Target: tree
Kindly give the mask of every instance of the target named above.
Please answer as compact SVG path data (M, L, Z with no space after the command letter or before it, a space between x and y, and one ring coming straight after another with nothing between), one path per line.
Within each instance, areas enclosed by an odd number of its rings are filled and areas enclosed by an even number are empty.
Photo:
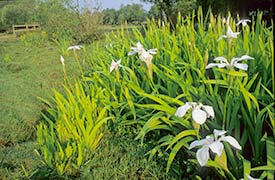
M82 11L80 8L75 2L75 0L16 0L6 5L0 9L0 23L1 27L0 31L6 31L11 28L12 24L20 24L31 23L36 22L40 24L43 30L47 32L52 38L57 39L61 39L65 36L74 40L78 42L83 41L87 42L89 38L93 39L96 34L97 28L99 24L100 20L100 14L95 6L93 9L85 8L89 6L86 6ZM96 2L96 0L91 0L88 2Z
M161 12L162 18L166 17L173 21L174 21L175 17L175 15L179 10L183 15L187 12L189 12L199 6L201 6L206 14L208 10L210 6L213 14L222 14L226 16L228 11L230 11L233 15L239 14L243 17L245 17L249 16L249 11L253 11L261 10L265 12L265 16L270 18L268 19L272 19L273 15L273 5L272 0L142 0L145 2L149 2L154 3L154 5L158 7L159 11Z
M142 22L146 20L146 12L143 8L142 5L138 4L133 4L131 5L121 6L118 12L119 16L118 17L118 23L121 24L125 22L130 23L138 23Z
M182 16L185 16L191 13L193 13L191 12L197 8L196 1L197 0L183 0L185 1L180 1L176 2L174 7L171 9L173 9L172 16L176 18L179 12L180 12Z
M154 3L149 12L149 14L156 14L157 16L158 17L162 19L167 19L172 22L175 23L179 11L182 15L186 15L196 9L196 0L142 0L145 2L149 2Z
M34 8L26 5L33 2L33 0L25 0L24 2L20 1L13 1L9 0L11 1L0 1L1 2L8 2L0 10L0 17L1 31L6 31L9 29L11 29L12 25L17 24L21 24L30 23L34 21Z
M113 9L104 9L102 12L102 23L104 24L113 25L117 24L118 20L118 13L115 9L111 8Z
M152 3L158 8L161 13L160 14L162 18L166 18L163 16L169 17L171 15L172 11L172 7L174 7L176 2L179 0L143 0L144 2L148 2Z
M104 9L102 12L102 23L105 24L113 25L118 24L122 24L126 22L131 24L135 24L140 23L146 20L147 13L146 12L140 4L133 4L129 5L129 4L125 6L123 4L117 12L115 9Z
M160 19L162 16L161 17L162 12L161 11L158 7L157 5L153 5L153 7L152 5L148 13L148 18L158 20L156 19Z

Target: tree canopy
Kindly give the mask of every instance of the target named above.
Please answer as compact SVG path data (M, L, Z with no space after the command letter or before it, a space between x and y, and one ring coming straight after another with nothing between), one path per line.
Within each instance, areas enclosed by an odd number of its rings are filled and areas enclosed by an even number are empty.
M102 11L102 23L105 24L113 25L117 24L121 24L126 22L131 24L135 24L140 23L146 20L147 14L147 12L143 9L142 5L138 4L134 4L128 5L130 4L126 5L122 5L119 10L111 9L106 9Z
M267 16L271 19L273 15L273 5L272 0L141 0L145 2L150 2L154 4L153 8L158 8L159 12L161 12L160 15L164 15L168 17L173 19L179 10L183 15L195 9L199 6L203 7L204 12L207 12L210 6L213 13L218 14L218 13L226 15L229 10L232 14L239 14L242 16L248 16L251 11L263 10Z

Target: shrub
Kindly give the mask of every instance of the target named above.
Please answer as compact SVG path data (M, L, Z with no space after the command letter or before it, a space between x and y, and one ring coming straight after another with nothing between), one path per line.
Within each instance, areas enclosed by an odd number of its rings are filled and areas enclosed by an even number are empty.
M1 23L2 27L1 28L5 29L3 30L8 30L12 28L12 25L19 24L24 24L30 21L29 17L29 13L23 9L18 6L11 4L12 5L7 5L1 9Z

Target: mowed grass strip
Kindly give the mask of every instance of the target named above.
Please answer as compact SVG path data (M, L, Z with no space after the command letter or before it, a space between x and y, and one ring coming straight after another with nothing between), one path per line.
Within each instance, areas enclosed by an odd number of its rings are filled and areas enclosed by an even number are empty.
M22 174L22 170L21 165L27 168L31 168L34 162L35 157L33 151L35 148L34 138L36 125L40 117L40 112L47 107L36 98L39 97L49 99L52 92L52 88L58 89L62 89L64 78L60 61L60 50L55 44L48 42L40 44L30 44L26 46L17 38L13 36L0 36L0 179L12 178L16 176L16 174ZM76 70L77 65L72 57L67 57L66 62L67 73L69 77L77 76L79 72Z

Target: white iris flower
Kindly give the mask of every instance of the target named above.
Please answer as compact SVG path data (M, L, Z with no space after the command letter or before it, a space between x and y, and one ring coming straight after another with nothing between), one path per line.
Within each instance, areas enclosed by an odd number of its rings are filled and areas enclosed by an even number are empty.
M110 67L110 74L114 69L117 70L118 70L118 67L122 67L121 63L121 59L119 59L116 63L113 59Z
M219 41L223 38L232 39L233 38L237 38L237 35L241 33L239 32L233 32L230 26L228 24L228 27L226 35L223 35L219 37L217 41Z
M142 61L149 65L151 62L153 58L153 56L147 51L143 51L140 55L139 57L141 61Z
M144 47L143 46L139 41L136 45L136 47L131 47L131 50L128 54L128 56L138 53L139 56L143 51L145 51Z
M226 67L230 69L233 69L235 67L239 69L247 71L246 70L248 69L248 65L247 64L239 63L240 61L247 60L253 60L254 58L247 55L243 55L242 57L238 58L232 58L229 64L227 60L227 59L223 57L218 57L213 60L218 61L220 62L218 63L211 63L206 66L206 70L207 69L217 66L218 68L222 68Z
M205 166L207 163L210 156L209 151L210 148L211 150L211 151L219 156L221 156L224 146L222 142L223 141L227 142L232 146L237 149L240 150L242 149L240 145L237 141L236 139L231 136L225 136L226 131L213 129L215 130L212 132L214 133L214 137L210 136L206 136L206 138L201 140L197 140L191 143L189 149L191 149L198 146L202 146L196 153L196 157L198 161L201 166Z
M60 56L60 60L63 66L65 65L65 61L63 56Z
M152 55L152 54L156 54L157 49L151 49L147 51L146 51L143 46L139 41L136 45L136 47L131 47L131 51L128 54L128 56L132 55L137 53L138 54L141 61L145 62L148 68L148 71L149 77L152 81L153 76L152 63L153 56Z
M142 56L143 53L150 54L156 54L157 49L155 48L156 49L151 49L147 51L146 51L143 46L139 41L136 45L136 47L131 47L131 50L128 54L128 56L138 53L139 56ZM145 56L144 54L143 56ZM147 54L146 56L148 56Z
M192 109L192 118L195 122L199 124L203 124L206 120L206 119L210 117L213 118L215 117L213 107L201 104L201 103L192 102L188 102L184 105L179 107L177 110L174 116L183 117L189 109Z
M79 45L76 45L68 47L67 51L68 50L79 50L84 46Z
M242 19L238 22L237 23L236 25L239 26L241 24L243 25L241 26L246 26L248 22L251 23L251 20L247 19Z

